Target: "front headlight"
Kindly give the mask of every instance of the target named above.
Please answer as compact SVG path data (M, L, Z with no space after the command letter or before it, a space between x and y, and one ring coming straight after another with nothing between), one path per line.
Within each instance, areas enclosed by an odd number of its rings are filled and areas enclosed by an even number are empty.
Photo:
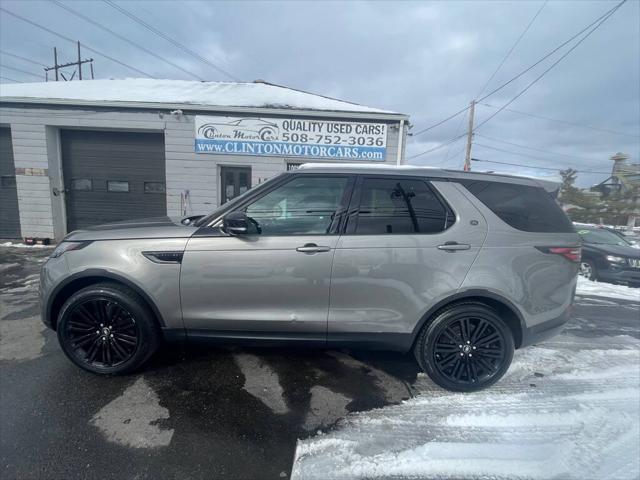
M50 256L50 258L57 258L64 254L65 252L70 251L82 249L91 243L90 241L81 241L77 242L69 241L63 241L56 247Z
M626 259L623 257L616 256L612 255L607 255L606 257L607 261L611 262L612 263L621 264L626 263Z

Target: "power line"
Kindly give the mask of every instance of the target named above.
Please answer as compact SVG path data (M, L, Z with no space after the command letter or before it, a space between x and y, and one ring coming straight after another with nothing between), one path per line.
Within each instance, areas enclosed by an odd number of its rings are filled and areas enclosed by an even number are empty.
M6 80L17 83L24 83L22 82L9 77L4 76L0 76L0 79Z
M46 67L46 65L28 58L8 52L4 51L5 50L0 50L1 54L13 57L36 65L42 67Z
M152 26L140 18L117 4L111 0L103 0L104 3L110 6L131 19L156 35L166 40L178 48L202 62L208 65L229 78L235 81L241 81L233 75L191 49L182 44L166 34Z
M197 79L203 81L204 79L184 68L172 62L150 50L129 39L122 35L99 23L79 12L64 4L58 0L51 0L54 4L76 16L109 33L123 41L147 53L148 54Z
M523 167L531 169L535 169L553 171L558 171L563 170L559 168L545 167L541 167L533 166L522 164L506 162L497 161L481 159L476 158L472 158L471 160L477 162L491 163L505 165ZM577 170L573 169L578 173L586 173L599 174L610 175L612 172L601 172L591 171Z
M521 156L538 160L549 161L549 159L535 156L518 152L502 149L495 147L490 146L479 143L476 142L474 145L493 150L505 153ZM587 171L583 171L583 173L602 173L604 172ZM539 168L537 167L531 167L528 165L515 165L518 166L524 166L532 168ZM554 168L554 170L558 170L558 168ZM538 167L541 168L548 168L546 167Z
M583 124L580 124L563 120L548 117L530 113L519 110L505 108L502 110L522 115L545 120L577 127L614 134L618 135L625 136L636 138L640 138L640 135L637 135L621 132L611 130L592 126ZM491 108L497 109L501 107L499 107L489 104L485 103L481 103L481 105Z
M529 30L548 2L548 0L545 0L541 6L530 21L524 30L517 39L513 45L506 54L498 66L489 78L481 90L476 97L479 97L485 90L498 72L523 38Z
M456 137L454 137L443 143L437 146L412 156L407 159L409 160L430 153L444 147L457 141L462 138L466 137L466 132L465 134L459 135Z
M456 117L462 113L466 112L470 107L468 106L464 108L451 115L440 121L430 126L412 134L414 137L421 134L431 130Z
M523 89L510 100L491 115L480 123L474 128L474 131L478 129L496 116L517 99L542 78L573 51L585 40L592 34L622 6L627 0L622 0L617 6L610 10L608 14L588 32L574 45L566 52L546 69Z
M585 27L557 47L546 54L533 64L522 71L487 94L477 100L476 102L481 102L493 95L524 75L578 37L603 20L605 20L623 4L627 1L626 0L622 0L619 4L609 10ZM430 130L448 121L469 109L471 107L465 107L441 121L422 130L421 130L413 135L415 136Z
M475 135L479 137L498 142L518 147L549 154L557 155L573 159L583 160L587 160L585 158L547 150L516 143L499 139L476 133Z
M5 64L1 65L2 70L3 69L7 69L27 75L41 79L43 77L40 75L38 75L28 71L21 69L9 66Z
M76 44L76 40L74 40L35 22L1 7L0 6L0 11L10 15L51 34L69 42ZM83 44L84 48L113 62L121 65L145 76L150 78L154 78L153 76L141 70L136 68L88 46Z

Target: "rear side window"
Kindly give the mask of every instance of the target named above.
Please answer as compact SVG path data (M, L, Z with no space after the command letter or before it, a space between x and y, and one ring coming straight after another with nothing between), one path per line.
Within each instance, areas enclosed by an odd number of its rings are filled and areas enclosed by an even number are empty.
M544 232L567 233L575 231L570 221L552 197L543 188L539 187L487 181L474 181L470 180L461 182L464 186L497 216L512 227L526 232Z
M426 233L437 233L444 230L454 222L454 216L450 209L442 203L426 182L420 179L364 178L361 189L361 197L355 233L367 235Z

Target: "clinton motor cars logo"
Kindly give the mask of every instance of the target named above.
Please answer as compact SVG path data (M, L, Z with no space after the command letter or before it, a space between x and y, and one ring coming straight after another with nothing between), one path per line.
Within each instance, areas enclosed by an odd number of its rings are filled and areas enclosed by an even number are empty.
M283 156L290 157L327 158L376 161L385 161L386 155L387 124L383 124L274 118L195 116L195 153L232 155Z
M257 118L242 118L228 122L218 122L206 123L199 127L198 132L201 136L207 139L248 140L271 141L277 141L279 134L279 128L276 124Z

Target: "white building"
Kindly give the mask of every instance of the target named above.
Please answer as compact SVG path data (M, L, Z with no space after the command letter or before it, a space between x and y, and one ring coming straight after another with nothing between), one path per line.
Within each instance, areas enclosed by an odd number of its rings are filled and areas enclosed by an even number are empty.
M205 213L231 198L277 174L305 162L367 161L402 164L408 117L402 114L368 107L262 82L236 83L135 79L121 80L99 80L2 85L0 91L0 237L34 237L59 239L72 230L106 222L143 217Z

